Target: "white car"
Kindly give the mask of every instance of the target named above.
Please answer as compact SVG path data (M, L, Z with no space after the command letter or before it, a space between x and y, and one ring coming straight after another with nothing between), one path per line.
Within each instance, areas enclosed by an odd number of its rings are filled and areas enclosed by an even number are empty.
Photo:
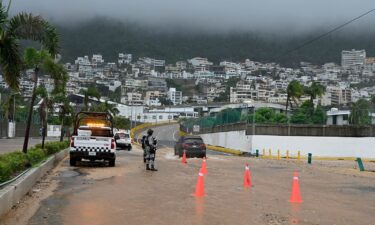
M116 132L114 138L115 136L116 146L122 149L127 149L129 152L132 148L132 140L129 133L121 132Z

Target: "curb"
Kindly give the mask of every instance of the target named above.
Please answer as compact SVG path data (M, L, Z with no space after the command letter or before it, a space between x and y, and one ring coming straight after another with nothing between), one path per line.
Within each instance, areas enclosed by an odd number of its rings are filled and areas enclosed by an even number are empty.
M207 145L207 148L210 150L222 152L231 154L236 155L241 155L245 153L239 150L230 149L217 146Z
M12 183L0 190L0 218L10 211L14 205L18 204L21 199L26 195L39 179L41 179L46 173L52 169L62 160L68 155L69 150L65 149L48 158L46 161L36 168L32 168L26 173Z

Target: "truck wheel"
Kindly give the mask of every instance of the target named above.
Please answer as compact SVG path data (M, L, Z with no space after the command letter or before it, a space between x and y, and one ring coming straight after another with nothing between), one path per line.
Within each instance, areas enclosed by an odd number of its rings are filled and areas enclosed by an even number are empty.
M111 160L109 160L109 167L115 167L115 159Z
M76 159L74 158L70 158L70 166L76 166Z

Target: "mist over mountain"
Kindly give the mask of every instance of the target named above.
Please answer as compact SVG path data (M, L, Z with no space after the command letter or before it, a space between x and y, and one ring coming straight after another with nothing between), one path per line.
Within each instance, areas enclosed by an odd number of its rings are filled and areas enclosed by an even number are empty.
M167 60L168 64L179 60L183 60L198 56L206 57L215 62L223 60L242 61L248 59L264 62L276 62L288 66L298 66L299 62L304 61L320 64L327 62L340 62L340 54L342 49L366 49L369 56L375 56L375 32L356 27L334 33L329 36L290 54L284 55L287 51L328 30L324 28L302 33L252 31L247 32L234 30L223 32L204 32L198 29L192 29L176 28L172 30L165 30L157 27L142 25L135 22L124 22L114 19L98 17L73 25L69 25L56 23L61 39L62 52L64 61L73 61L77 56L90 55L97 53L103 54L107 61L116 61L118 53L123 52L130 53L137 57L147 56Z

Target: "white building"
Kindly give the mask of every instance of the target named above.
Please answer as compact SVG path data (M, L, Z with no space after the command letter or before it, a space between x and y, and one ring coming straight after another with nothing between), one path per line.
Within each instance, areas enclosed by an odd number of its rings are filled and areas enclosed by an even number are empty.
M330 96L330 100L332 105L336 106L341 105L347 105L352 102L352 91L350 88L346 87L328 86L324 97L323 98Z
M180 91L176 91L176 88L170 88L168 92L168 99L171 100L174 105L177 105L182 104L182 92Z
M332 108L331 110L327 111L327 120L326 124L329 125L348 125L349 123L350 110L339 110L336 108Z
M95 54L92 56L92 60L91 61L94 66L102 65L104 62L103 56L99 54Z
M140 93L132 92L128 92L125 97L121 99L121 102L128 105L143 105L142 94Z
M112 81L108 84L110 85L108 86L110 91L115 92L117 88L121 86L121 81Z
M130 64L132 61L132 54L129 54L119 53L118 58L118 63L119 65Z
M161 60L146 57L138 59L145 64L152 67L164 67L165 65L165 60Z
M350 51L343 50L341 54L341 64L344 69L346 69L355 68L359 66L363 66L365 62L366 58L366 51L364 50L354 50L354 49Z

